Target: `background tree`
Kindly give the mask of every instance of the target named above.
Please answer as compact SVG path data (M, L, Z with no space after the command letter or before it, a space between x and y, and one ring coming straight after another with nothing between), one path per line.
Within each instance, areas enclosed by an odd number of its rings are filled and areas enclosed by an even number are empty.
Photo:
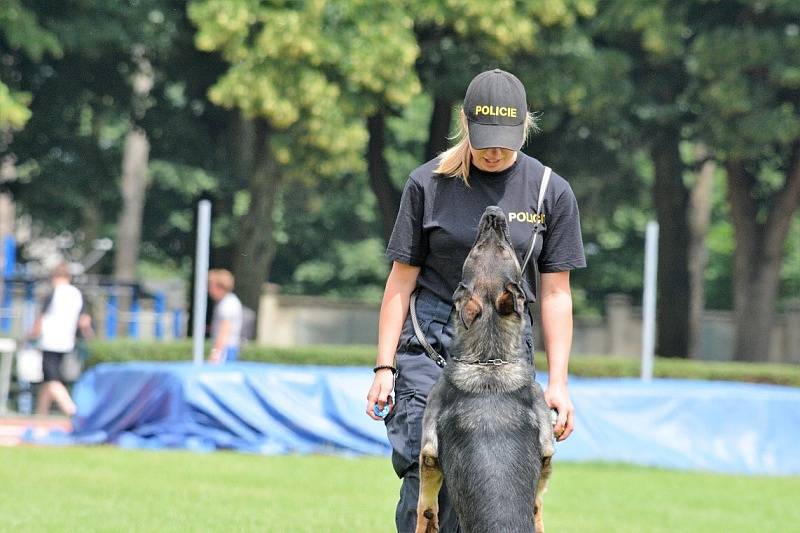
M114 275L118 281L131 282L135 280L141 238L142 216L149 179L148 170L150 146L146 131L139 124L147 109L149 96L154 84L154 72L144 45L138 44L133 46L132 57L135 70L130 79L131 89L133 93L131 114L123 145L121 185L122 206L117 223L117 238L115 250Z
M594 12L594 0L562 1L539 3L516 1L502 1L493 6L491 23L487 23L485 2L477 0L455 3L424 0L407 2L408 15L413 18L413 29L420 51L415 67L415 73L421 81L430 108L425 141L412 166L400 174L393 174L386 151L393 142L391 130L387 129L386 117L400 113L396 103L383 97L367 120L369 135L367 156L370 184L378 202L384 240L388 242L396 217L402 186L409 171L415 166L434 157L447 148L455 106L461 100L470 80L479 72L501 66L516 72L512 58L517 54L529 53L526 59L535 60L535 52L542 44L539 35L545 27L571 28L580 16L591 16Z
M417 90L416 78L402 75L409 71L417 52L411 31L411 19L393 2L313 2L272 6L207 0L189 3L189 14L198 27L197 46L204 50L218 50L232 65L210 91L210 99L220 105L241 110L245 118L254 122L253 163L249 181L249 204L239 223L238 240L233 263L243 303L256 310L262 282L267 278L276 247L273 216L279 193L294 161L294 173L313 170L319 178L344 167L358 169L359 155L363 150L367 135L361 118L374 104L364 95L380 93L401 103ZM320 165L305 165L313 161Z
M193 32L181 7L169 2L150 1L133 4L113 2L95 3L91 10L79 3L35 4L39 21L63 43L63 57L22 61L20 67L27 90L36 95L31 108L33 115L25 130L17 135L11 148L17 159L20 178L14 187L21 208L49 232L72 232L78 249L90 247L94 238L127 234L134 238L117 240L116 246L128 255L126 278L130 278L130 262L142 266L137 250L139 227L145 241L145 265L163 264L162 272L189 267L180 254L187 252L191 223L192 195L200 194L198 189L219 189L214 173L222 164L222 156L207 147L219 144L211 139L222 134L225 122L204 99L209 83L219 75L219 61L194 49ZM146 76L146 90L137 94L130 80L142 65L146 61L153 76ZM133 135L140 141L133 145L149 149L149 157L131 157L133 150L126 151L126 140ZM133 189L135 209L125 209L121 191ZM146 201L143 190L151 185L160 193L155 205ZM134 181L126 186L121 170L132 166L137 171L124 174ZM103 272L113 272L114 264L106 260L98 266ZM158 213L162 216L144 218L142 213Z
M740 301L775 310L800 291L800 215L792 208L797 129L796 8L786 3L735 1L723 6L698 0L665 0L645 5L631 0L592 1L499 2L488 19L483 2L325 2L288 3L197 1L189 4L151 0L132 2L26 2L3 3L20 10L59 45L51 53L29 54L23 46L26 23L0 25L0 79L9 91L31 97L22 110L25 128L12 131L7 118L1 135L6 157L3 174L18 176L11 186L19 212L34 221L34 233L70 233L79 254L96 238L110 236L135 258L137 278L176 276L190 279L194 206L200 195L213 200L212 265L235 267L243 299L255 307L263 280L278 282L287 292L378 300L387 274L383 253L403 183L410 170L445 148L455 110L471 77L496 66L518 74L528 90L530 108L537 113L541 129L523 149L567 177L578 197L590 269L574 273L575 308L581 313L601 313L605 294L623 291L639 299L644 226L655 209L663 231L687 243L662 244L661 303L687 319L681 291L690 293L689 346L697 346L699 310L704 297L712 308L727 309ZM123 209L123 171L129 161L136 161L135 198ZM126 159L126 139L137 134L149 156ZM662 338L684 341L680 326L659 322ZM759 294L731 295L733 276ZM131 80L148 70L149 88L137 93ZM140 219L142 238L120 239ZM111 256L94 270L108 275L115 269ZM760 331L774 318L758 310ZM755 302L770 291L774 287L772 304ZM746 325L756 313L739 312ZM659 344L661 354L680 353Z
M691 187L688 208L689 246L688 251L690 282L690 292L687 354L689 358L698 358L702 355L700 342L702 318L706 303L705 279L709 256L707 241L712 217L714 182L719 167L710 155L706 147L701 143L695 146L695 162L694 182Z
M606 4L599 14L595 28L595 39L598 45L619 50L630 56L631 66L628 79L635 89L631 102L629 118L639 136L630 148L643 150L648 157L653 179L651 187L652 206L660 226L659 237L657 327L656 352L661 355L686 357L689 350L689 305L692 287L689 275L689 252L690 230L687 217L690 194L683 177L689 169L681 154L684 131L696 118L685 99L685 91L688 81L684 60L687 44L691 36L687 29L691 2L667 0L646 5L630 0L616 0Z
M774 321L782 260L791 225L800 204L800 70L797 59L800 55L800 6L792 2L765 2L742 1L714 7L696 19L692 30L698 34L689 50L687 61L692 77L690 92L693 104L702 118L697 125L698 136L705 140L726 169L728 196L735 240L733 268L733 291L736 316L735 359L764 360L768 357L770 332Z

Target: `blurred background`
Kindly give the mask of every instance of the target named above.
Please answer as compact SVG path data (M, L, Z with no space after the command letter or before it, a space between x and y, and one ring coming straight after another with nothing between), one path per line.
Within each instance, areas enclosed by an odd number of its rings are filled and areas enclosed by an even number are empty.
M523 149L570 180L578 198L589 268L573 274L577 353L638 354L637 339L615 339L614 320L636 321L641 300L645 223L652 218L660 223L656 353L663 356L748 361L800 362L800 341L796 335L800 305L800 44L798 12L793 2L654 2L577 0L497 3L490 9L481 2L185 2L140 0L130 1L4 2L0 21L2 50L0 97L2 212L5 295L1 327L7 332L21 313L26 281L38 281L59 255L68 258L86 289L102 336L137 334L169 336L185 336L194 243L194 208L200 197L213 200L212 265L232 269L241 301L257 314L269 314L271 302L261 308L265 294L280 295L277 307L303 307L294 294L363 303L369 318L382 293L388 266L383 256L407 173L448 146L454 113L473 74L499 65L521 77L542 128ZM324 315L287 325L261 321L263 343L291 344L311 342L372 343L375 328L331 326L341 338L330 338ZM114 297L115 328L105 326L109 299ZM359 324L360 305L350 313Z
M575 326L571 371L582 376L635 376L640 368L645 225L652 219L659 223L656 337L656 376L740 380L800 386L800 3L790 0L495 0L337 0L277 1L211 0L1 0L0 9L0 336L23 339L48 289L48 271L65 258L87 302L96 334L72 379L101 362L188 359L198 201L212 201L211 267L228 268L236 278L236 294L252 313L243 360L369 366L374 363L378 308L389 266L383 255L408 172L445 149L468 82L477 73L498 66L519 76L542 129L522 149L570 181L579 202L588 268L572 273Z

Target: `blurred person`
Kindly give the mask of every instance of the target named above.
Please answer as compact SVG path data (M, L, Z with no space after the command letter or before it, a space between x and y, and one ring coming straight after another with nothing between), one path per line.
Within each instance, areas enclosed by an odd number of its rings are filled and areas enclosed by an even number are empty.
M241 342L241 335L243 319L243 307L239 299L233 292L235 281L232 273L224 269L211 269L208 276L208 286L209 296L217 303L214 307L211 326L212 346L208 359L210 363L217 364L236 361L239 355Z
M379 337L374 380L368 392L366 414L376 420L382 419L373 409L391 409L384 419L393 450L392 464L397 475L403 480L395 517L398 532L415 531L419 483L419 460L422 418L428 393L442 372L415 335L409 312L410 299L416 290L416 314L427 341L446 359L453 335L452 296L461 281L462 266L474 242L478 223L487 205L498 205L507 215L511 240L522 265L534 232L541 232L531 259L539 267L541 283L538 291L549 374L545 400L558 414L554 430L558 440L565 440L573 430L573 407L567 388L567 369L572 337L572 307L569 270L586 267L576 199L567 181L553 172L545 189L542 213L538 213L538 196L548 168L536 159L520 151L535 119L528 110L525 89L515 76L498 68L478 75L470 82L460 113L460 132L453 147L413 171L405 185L395 225L385 254L393 263L386 284L379 319ZM446 496L446 480L439 495L439 523L441 533L459 531L458 519ZM532 317L527 313L522 356L533 364ZM530 264L524 277L527 305L536 300L535 269Z
M76 407L65 385L60 369L65 356L76 348L76 334L79 329L84 338L91 338L93 334L90 316L84 312L84 300L80 291L71 284L71 276L66 263L61 263L55 267L51 274L52 291L46 298L41 312L36 318L30 336L38 339L39 348L42 352L43 382L39 389L36 411L38 415L48 415L53 401L63 413L71 417L76 413Z

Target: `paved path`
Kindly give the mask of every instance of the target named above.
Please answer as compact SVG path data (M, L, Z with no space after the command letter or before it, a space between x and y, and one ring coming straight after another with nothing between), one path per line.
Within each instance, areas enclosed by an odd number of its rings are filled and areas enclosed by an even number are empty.
M71 431L71 423L68 418L55 416L47 417L28 417L9 415L0 418L0 446L16 446L20 444L22 435L29 429L33 429L34 433L46 434L55 429L59 429L65 431Z

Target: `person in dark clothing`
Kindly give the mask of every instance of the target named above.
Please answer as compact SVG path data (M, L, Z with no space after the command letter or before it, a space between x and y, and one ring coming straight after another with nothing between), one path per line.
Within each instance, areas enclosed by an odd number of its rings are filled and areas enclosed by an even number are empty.
M477 75L469 85L460 114L461 131L456 145L413 171L405 185L397 218L385 255L392 263L381 306L375 377L367 396L366 414L377 421L383 419L373 409L392 408L384 420L393 450L392 463L397 475L403 479L395 519L399 532L415 531L419 481L418 464L422 417L428 393L441 372L415 335L408 308L412 292L417 291L416 310L422 332L434 349L446 357L454 333L450 318L453 308L452 296L461 279L462 266L473 243L481 215L489 204L501 207L508 219L511 240L522 265L534 230L541 231L531 258L539 269L541 284L538 288L532 264L526 271L526 294L529 305L539 298L549 377L545 400L558 414L554 432L559 441L568 438L574 427L574 411L567 388L567 369L572 337L572 306L569 271L586 266L576 199L567 181L534 158L520 151L529 132L535 128L534 117L528 110L525 89L514 75L496 68ZM459 531L457 516L447 501L446 481L439 495L439 522L441 532ZM533 363L532 318L527 314L523 356ZM544 181L542 210L538 210L538 198Z

